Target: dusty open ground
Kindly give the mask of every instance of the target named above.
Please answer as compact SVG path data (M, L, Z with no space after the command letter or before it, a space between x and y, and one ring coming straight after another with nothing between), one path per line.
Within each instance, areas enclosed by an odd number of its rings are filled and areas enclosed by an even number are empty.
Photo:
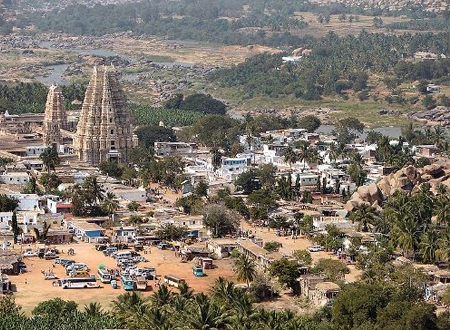
M41 270L47 271L52 270L60 278L66 277L63 266L59 265L53 266L53 261L40 259L36 257L23 259L29 269L27 273L16 276L10 276L11 281L17 288L17 292L14 293L17 303L22 305L24 311L29 313L39 302L57 297L76 301L81 306L93 302L100 302L104 308L108 309L115 298L120 294L125 292L122 288L114 289L108 284L102 284L102 288L94 289L79 289L65 290L60 287L53 287L52 280L44 280ZM150 261L146 263L140 263L139 266L155 266L159 278L167 274L173 274L185 279L189 285L195 292L208 291L217 277L222 276L234 280L231 260L221 260L215 261L216 268L206 271L207 276L198 278L193 275L191 269L195 262L182 263L179 258L175 256L173 251L167 250L160 250L155 247L151 247L151 253L143 255ZM117 269L114 258L104 256L102 252L96 251L93 244L83 243L76 243L69 245L57 245L58 250L63 251L61 257L87 263L92 273L96 273L98 266L102 264ZM67 255L67 251L70 247L74 248L76 254L72 257ZM152 290L147 290L143 295L150 295ZM153 289L155 286L153 281L149 281Z
M60 265L53 266L53 260L45 260L35 257L23 259L29 268L27 273L9 277L18 290L14 294L16 298L16 302L21 305L26 313L30 313L37 303L57 297L76 301L81 306L93 302L99 302L106 309L111 308L111 302L120 294L125 292L122 288L114 289L108 284L102 284L102 288L94 289L63 290L59 287L53 287L52 280L44 280L41 270L46 271L52 270L60 278L67 277L64 272L64 268ZM142 254L150 261L146 263L140 263L139 266L152 266L156 267L158 277L160 278L167 274L173 274L185 279L191 288L196 292L207 292L212 286L216 278L220 276L236 281L232 268L232 259L214 261L216 268L206 271L207 276L199 279L193 275L191 269L195 262L182 263L179 258L175 256L173 251L167 250L160 250L153 246L148 254ZM99 265L103 264L112 268L116 268L114 259L104 256L102 252L96 251L93 244L83 243L75 243L70 245L62 245L56 246L61 252L61 257L86 263L91 268L91 273L95 273ZM254 228L244 222L243 229L250 229L266 241L274 240L282 243L283 245L280 251L289 256L294 250L307 249L311 242L303 238L293 240L289 237L278 237L273 230ZM265 305L272 308L288 308L295 309L298 300L284 293L280 299ZM321 258L336 258L327 252L316 252L312 254L314 263ZM344 279L348 282L356 281L360 272L351 267L351 273ZM152 289L142 293L148 297L156 288L152 280L148 282L152 285ZM67 251L71 246L77 253L72 257L67 256ZM20 246L15 248L20 253Z

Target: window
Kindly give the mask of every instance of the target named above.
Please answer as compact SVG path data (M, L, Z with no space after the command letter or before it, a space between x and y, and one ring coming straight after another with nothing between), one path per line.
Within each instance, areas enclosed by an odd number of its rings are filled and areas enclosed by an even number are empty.
M195 225L195 220L191 223L194 225Z
M111 119L110 117L109 122L112 123L112 118Z
M114 134L114 130L112 128L110 131L111 134Z

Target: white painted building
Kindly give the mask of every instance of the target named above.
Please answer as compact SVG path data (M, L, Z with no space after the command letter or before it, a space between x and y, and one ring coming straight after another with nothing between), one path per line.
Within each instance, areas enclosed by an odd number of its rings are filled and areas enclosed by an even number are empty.
M313 187L317 186L319 179L319 175L313 173L299 172L295 172L291 174L291 178L292 184L296 183L297 182L297 178L299 178L300 187Z
M282 144L264 144L263 147L263 153L265 158L265 162L268 163L274 163L276 159L282 157L284 151L287 147L286 145Z
M10 212L0 212L0 223L8 225L12 220L13 211Z
M117 196L123 199L130 201L140 202L144 202L147 200L146 191L144 188L129 188L125 189L115 189L111 191Z
M197 149L197 145L196 143L174 142L154 142L154 144L155 154L159 156L189 154L195 152Z
M10 197L16 198L19 202L18 207L19 210L24 211L36 211L40 210L39 205L40 197L36 194L22 194L18 193L20 194L8 194L9 198Z
M231 180L238 176L240 174L244 172L250 164L251 162L251 158L243 157L239 158L222 158L222 164L220 170L219 168L217 172L219 176L220 177L227 178Z
M14 185L26 185L30 180L29 174L25 172L7 172L5 171L4 173L0 174L0 182L2 183Z
M49 146L28 146L26 147L25 148L27 157L28 156L38 156L44 152L48 147Z

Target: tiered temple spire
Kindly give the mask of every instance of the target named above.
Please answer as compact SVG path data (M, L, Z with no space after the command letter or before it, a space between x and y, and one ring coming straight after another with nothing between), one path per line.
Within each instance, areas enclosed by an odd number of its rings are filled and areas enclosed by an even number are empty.
M44 142L45 144L53 147L59 150L59 146L63 143L60 129L66 129L67 121L67 116L65 107L64 98L60 87L56 85L52 85L49 90L46 103L44 120L43 124Z
M128 162L128 154L129 150L137 145L137 138L133 133L133 128L124 93L116 76L114 68L102 66L103 67L95 67L88 87L85 96L78 122L74 148L78 155L80 160L95 165L101 162L110 160L124 163Z

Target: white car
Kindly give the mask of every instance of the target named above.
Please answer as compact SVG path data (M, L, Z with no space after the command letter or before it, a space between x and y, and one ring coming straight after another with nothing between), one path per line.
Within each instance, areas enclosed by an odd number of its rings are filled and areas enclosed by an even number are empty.
M39 255L36 252L32 251L26 251L23 256L26 257L36 257Z
M311 246L307 249L311 252L317 252L322 251L322 247L318 245L313 245L315 246Z

